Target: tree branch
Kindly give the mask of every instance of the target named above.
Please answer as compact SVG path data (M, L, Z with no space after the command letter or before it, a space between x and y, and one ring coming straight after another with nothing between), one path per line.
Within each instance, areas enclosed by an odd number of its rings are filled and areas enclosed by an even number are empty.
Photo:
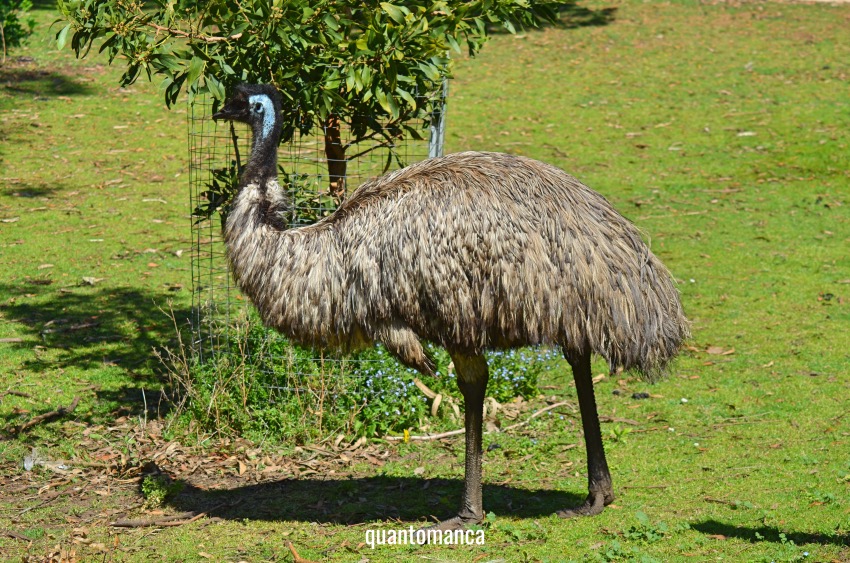
M535 411L527 420L513 424L499 431L504 432L528 425L533 419L547 412L560 407L569 406L575 412L575 408L569 401L561 401ZM412 435L407 438L411 441L427 441L436 440L466 433L464 429L459 429L438 434L420 435ZM383 438L390 441L403 441L405 437L387 436ZM486 431L482 434L490 434L490 431Z
M228 36L212 36L196 33L189 32L182 30L159 25L151 22L146 22L145 25L159 31L165 32L173 36L182 37L190 39L197 39L205 42L212 43L233 40L241 38L244 33L239 33Z
M12 429L12 434L19 434L44 421L63 416L70 413L75 410L80 400L80 399L77 395L68 407L61 407L53 411L50 411L34 417L29 421Z

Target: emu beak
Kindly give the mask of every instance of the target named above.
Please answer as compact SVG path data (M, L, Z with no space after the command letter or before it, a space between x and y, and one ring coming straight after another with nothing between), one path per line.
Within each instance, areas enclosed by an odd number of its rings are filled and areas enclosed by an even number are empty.
M214 120L229 119L233 119L235 116L232 111L228 111L228 108L225 106L219 111L212 115L212 119Z
M246 101L241 100L230 100L221 109L212 116L213 120L218 120L247 121L248 114Z

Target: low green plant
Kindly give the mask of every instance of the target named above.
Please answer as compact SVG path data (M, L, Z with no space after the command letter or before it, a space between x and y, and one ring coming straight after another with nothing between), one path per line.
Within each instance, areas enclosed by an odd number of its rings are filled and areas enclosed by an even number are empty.
M489 378L487 394L500 402L507 402L516 397L530 398L536 396L538 392L538 382L540 375L550 367L552 361L560 356L554 349L544 348L526 348L518 349L492 351L487 353Z
M438 347L426 343L426 350L436 364L436 376L430 377L401 365L381 344L342 358L292 345L285 337L263 327L253 312L242 321L229 328L226 340L230 345L203 359L193 356L186 350L163 355L178 402L177 415L206 431L248 435L256 438L308 442L340 432L360 436L378 436L422 427L431 414L430 402L413 381L418 378L433 391L462 405L449 355ZM543 348L488 352L492 368L488 395L503 403L517 397L529 399L537 395L538 376L547 368L553 353ZM443 408L439 413L452 412Z
M642 552L639 548L632 546L624 547L619 540L614 539L601 547L599 551L595 554L595 559L605 563L621 561L633 561L643 563L660 563L660 560L652 557Z
M833 503L837 501L836 495L832 493L816 489L813 489L808 492L808 496L809 496L813 503L824 504Z
M754 509L755 507L751 502L747 501L734 500L730 506L733 510L746 509Z
M837 475L837 480L840 484L842 482L846 483L850 483L850 466L847 470L843 469L838 470Z
M808 551L804 551L791 539L784 533L780 532L778 535L778 552L762 558L763 563L775 563L779 561L790 563L795 563L807 560L810 554ZM755 537L757 541L776 541L771 538L769 539L757 531Z
M27 538L29 538L32 540L37 540L41 538L45 535L45 530L40 527L36 527L25 530L23 533Z
M147 508L155 508L163 505L166 500L178 494L183 487L183 483L179 481L174 481L163 475L147 475L143 480L141 486L141 491Z
M609 431L609 437L612 442L619 443L624 443L627 441L627 437L631 432L631 428L623 426L619 424L615 424Z
M500 518L492 511L486 513L484 520L480 524L469 526L472 531L483 530L488 531L488 534L495 532L501 532L512 542L521 542L536 541L545 542L548 537L548 533L538 522L534 522L534 527L530 529L508 519Z
M648 543L653 543L666 538L680 531L689 529L689 525L685 523L674 526L669 526L663 522L652 522L647 514L638 510L635 514L637 520L637 524L632 525L629 529L623 532L622 536L627 539Z

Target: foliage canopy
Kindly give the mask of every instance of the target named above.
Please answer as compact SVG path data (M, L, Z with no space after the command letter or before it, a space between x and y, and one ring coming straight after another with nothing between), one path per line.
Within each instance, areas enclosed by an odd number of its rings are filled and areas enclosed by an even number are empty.
M0 0L0 45L2 60L5 61L6 52L8 48L18 46L28 37L32 34L35 23L34 20L28 13L32 6L31 0Z
M557 19L557 4L546 0L414 0L396 4L371 0L255 0L202 2L195 0L59 0L59 7L68 23L56 34L60 49L71 35L71 45L78 56L86 56L96 39L111 61L118 57L125 58L127 67L121 84L132 84L141 74L161 76L166 105L173 105L184 88L190 96L207 92L220 102L229 88L238 82L274 83L289 102L284 118L290 128L310 129L317 121L323 123L334 117L352 125L355 135L362 135L375 127L359 116L403 122L423 114L423 94L433 92L450 73L449 51L461 52L462 44L474 56L486 40L490 26L501 26L509 31Z

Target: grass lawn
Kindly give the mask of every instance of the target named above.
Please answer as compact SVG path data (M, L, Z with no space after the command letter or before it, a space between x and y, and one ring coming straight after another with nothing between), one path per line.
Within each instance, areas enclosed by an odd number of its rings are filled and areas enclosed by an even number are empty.
M36 6L37 34L0 69L0 222L0 554L10 559L292 561L287 541L306 559L317 561L849 561L850 557L850 48L850 5L673 1L594 0L585 6L611 17L587 17L584 25L494 37L476 60L459 59L451 87L446 150L496 150L526 155L561 166L600 192L647 233L654 249L678 279L694 337L667 379L651 386L624 375L600 379L596 391L618 500L595 518L565 521L552 515L586 494L585 455L577 414L565 406L516 431L485 436L485 545L481 546L365 546L366 530L417 527L428 514L447 518L457 509L463 471L463 438L404 444L375 440L347 454L333 447L212 438L203 442L170 429L161 370L152 350L175 340L169 308L181 325L191 309L190 234L185 105L168 112L154 84L117 88L119 71L94 54L82 61L56 49L48 26L59 15L47 2ZM153 466L183 485L160 507L145 505L139 481ZM534 410L554 400L576 401L564 363L547 374ZM153 520L183 514L180 526L111 527L119 519ZM14 432L33 417L70 405L79 398L73 413Z

